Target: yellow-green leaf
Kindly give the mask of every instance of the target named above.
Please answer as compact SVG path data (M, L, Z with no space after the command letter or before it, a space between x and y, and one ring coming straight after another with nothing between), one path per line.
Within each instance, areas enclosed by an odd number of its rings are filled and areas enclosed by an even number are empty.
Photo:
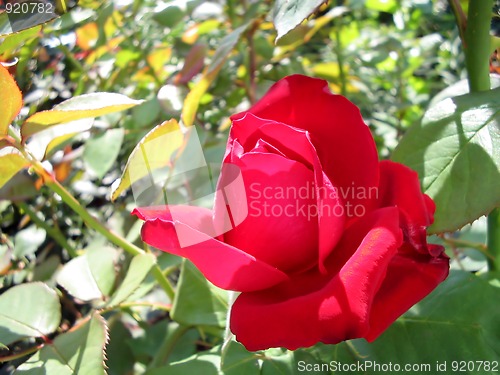
M111 199L114 200L124 191L130 187L133 183L147 176L154 170L170 166L174 152L178 150L183 144L184 138L183 133L179 125L175 119L171 119L153 128L136 146L130 156L123 172L121 179L117 181L117 185L112 192Z
M29 162L22 156L18 154L10 154L6 155L0 156L0 189L4 185L16 174L21 170L29 165Z
M242 34L247 28L249 24L248 23L239 27L229 34L222 40L220 45L215 52L211 63L203 72L201 79L192 89L185 99L182 114L182 119L185 125L189 127L193 125L195 118L201 99L217 76L227 58L237 43Z
M16 83L8 71L0 63L0 132L0 136L8 134L8 126L18 114L22 107L22 95Z
M34 134L55 125L62 124L81 119L96 117L103 115L128 109L142 103L142 100L133 100L124 95L113 93L94 93L80 96L69 99L56 106L51 110L36 113L27 119L21 128L21 134L24 142L29 137Z

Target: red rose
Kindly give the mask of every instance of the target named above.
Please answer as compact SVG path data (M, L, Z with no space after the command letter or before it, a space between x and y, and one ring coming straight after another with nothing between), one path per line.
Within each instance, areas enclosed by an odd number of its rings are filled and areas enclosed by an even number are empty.
M357 108L345 98L331 93L325 81L294 74L277 82L262 99L248 111L234 115L213 211L196 207L178 206L136 209L134 213L143 220L142 237L145 242L162 250L190 259L211 282L222 288L241 292L232 307L230 321L231 330L246 348L253 351L273 347L285 347L291 350L320 342L334 344L344 340L363 337L371 342L402 314L432 291L448 275L449 260L440 246L426 244L426 227L433 223L434 202L420 190L417 174L403 165L378 159L374 141ZM246 189L242 192L229 186L239 178ZM234 223L230 231L221 230L221 224Z

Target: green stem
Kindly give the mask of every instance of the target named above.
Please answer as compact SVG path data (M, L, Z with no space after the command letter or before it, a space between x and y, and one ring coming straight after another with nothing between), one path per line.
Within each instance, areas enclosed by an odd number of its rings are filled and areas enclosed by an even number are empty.
M493 0L471 0L469 3L467 26L465 32L466 50L466 62L470 91L474 92L490 90L489 60L491 52L490 35L490 28L493 4ZM489 269L492 271L500 270L500 209L496 208L489 214L488 219L487 244L490 257L488 259Z
M148 368L152 368L159 367L167 363L169 357L178 341L191 327L184 325L178 325L165 339L163 343L155 355Z
M139 302L126 302L100 310L101 314L112 311L118 309L127 309L137 307L148 307L152 309L158 310L162 310L168 312L172 311L171 310L171 305L169 304L165 304L146 302L143 301Z
M45 222L42 218L39 217L37 213L32 210L26 203L22 202L17 202L16 205L24 211L36 225L45 230L49 236L53 238L59 245L67 251L71 258L77 257L78 255L77 251L68 242L65 237L55 226L51 226Z
M335 33L336 44L335 48L335 52L337 56L337 61L339 69L339 77L340 81L341 95L346 95L347 91L347 78L346 73L344 69L344 59L342 42L341 37L342 18L334 21Z
M489 256L488 259L489 271L500 271L500 209L496 207L488 216L488 221L487 240L488 252Z
M60 43L58 47L57 47L65 56L68 61L72 64L74 68L80 72L84 72L85 70L82 64L76 59L71 51L60 41Z
M0 363L7 362L22 358L34 353L42 348L43 348L44 344L41 344L36 346L29 348L17 353L0 357Z
M133 256L145 253L144 251L127 240L106 227L87 211L70 192L67 191L44 167L22 144L20 138L14 130L9 127L9 135L17 142L16 146L25 158L30 162L33 169L38 176L43 179L46 186L59 195L64 202L76 213L81 217L88 227L95 230L111 242L124 250ZM173 288L166 276L156 263L151 270L156 280L164 290L168 297L173 300L175 293Z
M466 62L470 91L473 92L490 90L489 65L489 60L491 52L490 31L490 25L492 16L493 0L470 0L469 4L467 24L465 32L465 38L466 44L465 48L466 58Z
M133 256L145 253L144 251L135 245L131 243L119 235L107 228L95 218L55 179L46 180L46 185L54 192L58 194L65 203L76 213L82 218L89 227L95 230L117 246L123 249ZM151 270L153 275L157 281L164 290L170 299L173 300L175 294L174 290L169 281L156 263Z

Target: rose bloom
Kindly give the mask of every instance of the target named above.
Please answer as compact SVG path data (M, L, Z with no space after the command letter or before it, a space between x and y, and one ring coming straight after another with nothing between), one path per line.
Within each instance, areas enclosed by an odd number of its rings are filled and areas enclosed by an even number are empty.
M213 210L189 206L137 208L133 213L144 221L141 238L153 247L190 259L210 282L221 288L241 292L231 308L230 327L237 340L251 351L283 346L291 350L320 343L335 344L347 339L364 338L371 342L402 314L432 291L449 273L449 260L441 246L426 243L426 228L432 223L435 206L432 200L421 191L417 174L406 166L389 161L379 161L374 140L357 107L344 97L330 92L326 81L299 75L293 75L280 80L249 110L233 116L232 123ZM234 188L239 177L242 188Z

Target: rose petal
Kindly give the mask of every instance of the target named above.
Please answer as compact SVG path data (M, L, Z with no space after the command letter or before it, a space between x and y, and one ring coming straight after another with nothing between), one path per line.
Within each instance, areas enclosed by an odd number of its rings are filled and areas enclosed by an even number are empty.
M166 221L179 221L208 235L214 235L213 224L213 213L211 210L201 207L181 205L175 206L174 205L170 206L163 205L161 206L139 207L132 211L132 215L136 215L140 219L144 221L159 219Z
M327 81L300 75L293 75L284 78L274 84L268 92L253 106L247 111L260 118L279 122L309 131L313 142L324 170L334 186L341 188L344 200L354 207L361 205L368 211L373 203L372 189L378 187L378 159L376 147L369 129L363 121L358 108L343 96L332 94L329 90ZM246 112L232 116L233 121L242 118Z
M374 300L372 307L370 322L370 330L365 337L370 342L374 340L391 324L401 315L426 296L435 289L438 284L445 280L449 272L449 258L442 252L443 248L441 246L441 255L437 257L431 257L419 254L411 256L407 254L399 254L393 258L388 268L386 277L383 282ZM436 253L436 248L432 250Z
M239 119L234 121L230 135L229 143L238 144L242 143L244 149L254 151L259 142L271 145L282 154L290 159L299 161L313 170L315 189L314 195L317 199L319 234L319 267L324 272L324 262L335 246L342 235L345 219L345 210L341 200L338 195L338 189L334 187L324 172L316 151L310 139L307 131L291 127L281 123L260 119L248 113ZM239 152L243 151L238 147Z
M419 252L424 253L428 253L428 249L426 241L426 228L432 223L435 206L433 201L421 191L418 174L409 168L401 164L389 161L380 161L379 207L397 206L401 212L401 223L406 240Z
M223 235L225 242L254 256L258 259L284 271L294 272L308 268L317 263L318 232L317 218L311 210L316 210L316 198L311 196L310 192L314 187L314 179L313 172L299 162L287 159L280 155L269 153L245 153L238 159L233 160L240 169L242 174L245 187L248 216L237 226ZM223 212L222 208L216 207L216 222L218 221L217 212ZM299 195L304 191L304 199ZM235 216L231 205L231 215Z
M142 208L133 211L139 218L146 220L142 229L142 238L144 242L161 250L190 259L205 276L210 281L217 286L224 289L244 292L261 290L272 286L289 279L285 274L248 254L227 244L221 242L206 234L214 230L211 221L211 211L206 209L188 206L170 206L168 210L162 211L157 207L152 209ZM192 244L184 247L180 245L187 240ZM196 227L191 227L188 223ZM173 216L176 220L172 221Z
M312 345L318 342L333 344L343 340L361 337L366 334L369 328L369 315L371 303L385 275L387 267L401 243L401 232L399 228L398 211L394 207L377 210L356 221L346 229L345 235L327 262L328 275L323 275L314 270L296 277L271 289L259 292L241 294L234 303L231 312L231 329L239 342L252 351L275 347L285 347L291 350Z

